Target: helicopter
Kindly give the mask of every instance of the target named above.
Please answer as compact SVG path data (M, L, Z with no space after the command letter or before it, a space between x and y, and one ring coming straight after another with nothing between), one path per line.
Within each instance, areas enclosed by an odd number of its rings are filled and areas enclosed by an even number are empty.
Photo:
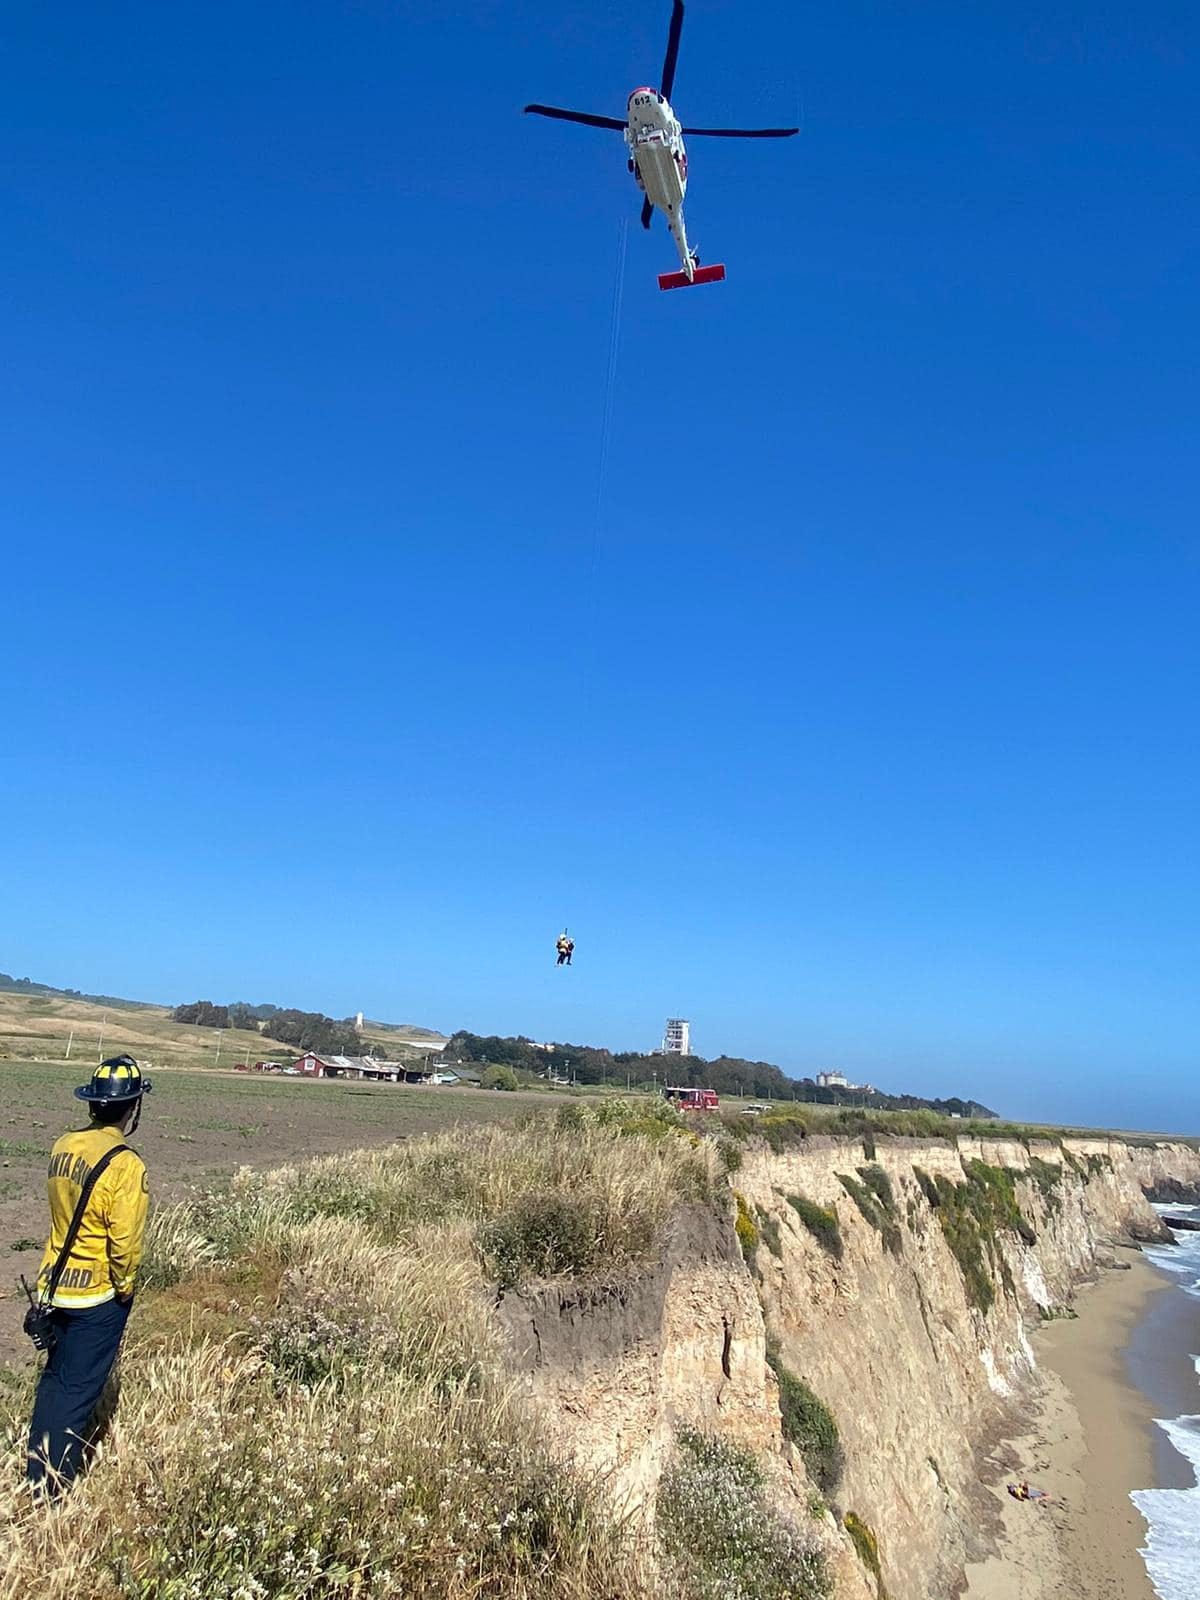
M655 208L662 210L678 249L682 270L658 275L659 288L664 290L724 280L725 265L701 266L699 256L688 242L683 212L689 168L683 136L734 138L788 138L800 132L798 127L756 129L706 128L681 125L669 102L674 83L685 8L683 0L674 0L660 87L641 86L628 95L626 120L539 104L525 105L524 113L623 132L628 152L627 165L644 196L641 217L642 226L649 230Z

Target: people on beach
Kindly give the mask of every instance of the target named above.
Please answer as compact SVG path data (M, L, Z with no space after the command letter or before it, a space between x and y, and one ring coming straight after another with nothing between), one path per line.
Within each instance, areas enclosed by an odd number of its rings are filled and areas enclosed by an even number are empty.
M60 1136L51 1151L47 1184L51 1226L37 1282L33 1315L43 1314L46 1361L36 1392L29 1434L27 1478L37 1494L54 1497L68 1487L78 1473L92 1438L89 1428L115 1362L133 1300L148 1208L148 1186L144 1162L124 1141L137 1129L144 1096L152 1087L133 1058L123 1055L103 1061L87 1083L73 1092L89 1106L89 1127Z
M1033 1487L1026 1481L1007 1484L1008 1491L1014 1498L1024 1501L1030 1501L1040 1505L1049 1503L1052 1498L1046 1491Z

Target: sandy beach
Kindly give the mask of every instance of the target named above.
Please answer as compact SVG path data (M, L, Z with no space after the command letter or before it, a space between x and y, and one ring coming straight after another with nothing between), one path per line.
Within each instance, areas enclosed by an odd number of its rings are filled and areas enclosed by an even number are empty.
M1130 1270L1110 1270L1077 1297L1078 1319L1051 1322L1033 1336L1041 1375L1041 1394L1027 1433L1009 1439L991 1454L998 1476L987 1486L997 1502L1002 1528L997 1554L967 1568L969 1600L1156 1600L1139 1549L1145 1539L1145 1524L1129 1497L1131 1490L1154 1484L1153 1408L1126 1373L1125 1349L1151 1298L1167 1287L1166 1280L1139 1253L1121 1250L1118 1257ZM1012 1499L1004 1485L1023 1478L1054 1496L1044 1508Z

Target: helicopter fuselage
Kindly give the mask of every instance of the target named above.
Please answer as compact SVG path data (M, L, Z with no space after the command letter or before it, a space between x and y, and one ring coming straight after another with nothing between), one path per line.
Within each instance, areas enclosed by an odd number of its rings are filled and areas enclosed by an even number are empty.
M628 165L640 188L652 204L663 213L677 246L683 271L690 283L694 275L697 260L688 244L683 212L683 203L687 187L687 158L681 126L670 105L663 95L653 87L640 87L629 95L625 139L629 154Z

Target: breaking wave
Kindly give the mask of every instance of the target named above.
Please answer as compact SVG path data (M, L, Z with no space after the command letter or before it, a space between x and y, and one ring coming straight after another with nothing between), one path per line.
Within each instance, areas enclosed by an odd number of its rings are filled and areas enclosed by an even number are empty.
M1157 1422L1173 1445L1191 1465L1197 1482L1183 1490L1136 1490L1131 1497L1148 1524L1147 1542L1142 1551L1153 1585L1161 1600L1200 1600L1200 1413ZM1176 1246L1147 1250L1148 1257L1174 1277L1185 1294L1200 1300L1200 1232L1179 1234ZM1200 1206L1175 1206L1158 1208L1173 1214L1200 1217ZM1197 1403L1200 1409L1200 1358L1194 1357L1198 1378Z

